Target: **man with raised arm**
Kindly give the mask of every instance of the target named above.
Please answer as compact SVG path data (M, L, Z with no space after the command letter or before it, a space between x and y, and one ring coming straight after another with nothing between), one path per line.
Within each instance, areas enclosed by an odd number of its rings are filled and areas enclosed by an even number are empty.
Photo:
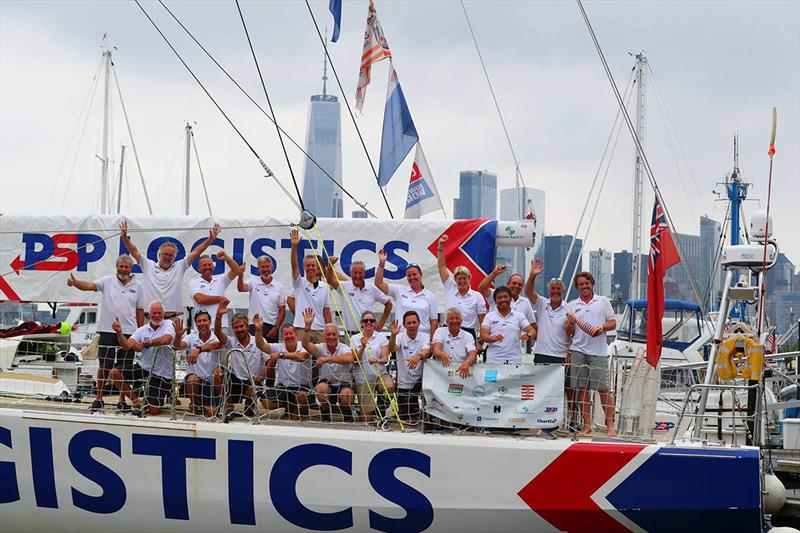
M228 310L228 300L220 303L214 325L214 333L224 348L229 350L227 361L230 386L226 409L226 420L231 418L233 404L245 401L245 414L249 416L255 413L254 403L256 399L252 384L260 384L266 374L265 362L268 356L257 346L256 338L249 334L249 323L246 315L236 313L231 320L231 328L234 336L229 337L222 327L222 317Z
M142 269L146 302L157 300L163 302L164 308L164 318L174 318L183 314L182 295L181 287L183 278L186 271L190 266L213 242L217 237L220 231L219 225L215 225L209 232L209 237L179 261L175 261L179 249L175 242L169 241L162 243L158 251L158 262L154 261L144 256L129 238L127 221L123 221L120 225L121 237L123 244Z
M609 299L593 292L595 281L591 272L578 272L573 280L580 296L567 305L567 320L574 329L571 345L570 377L572 387L577 390L583 423L580 433L588 434L592 432L591 411L592 391L598 391L605 414L606 426L609 436L616 435L614 427L615 410L614 395L610 385L607 332L616 329L615 315Z
M454 307L446 310L446 326L440 327L435 333L432 340L432 356L447 368L451 362L461 363L458 368L458 372L461 377L466 379L469 375L470 367L477 363L477 353L474 339L470 334L462 329L462 315L459 308Z
M555 364L566 365L569 361L569 352L572 328L567 319L567 306L563 299L565 286L560 278L554 278L548 281L548 286L549 299L537 294L534 289L536 277L545 271L542 259L537 259L531 262L531 269L525 285L525 294L535 308L538 321L537 338L534 347L534 363L543 364ZM564 384L568 404L573 402L573 390L570 386L569 375L565 372ZM551 437L554 428L542 429L545 434ZM569 411L569 406L564 405Z
M175 329L172 321L164 319L164 308L162 303L154 300L148 307L149 321L134 332L129 338L125 337L120 320L116 317L112 326L117 335L119 344L125 349L131 349L141 353L140 363L133 368L130 381L126 380L125 386L132 381L142 381L146 384L144 393L147 405L147 412L151 415L159 415L165 399L176 393L173 388L174 364L174 355L172 350L164 347L171 345L175 337ZM140 404L137 395L129 388L123 393L130 393L133 405L138 409Z
M299 268L298 249L300 241L300 235L298 229L292 229L290 233L291 245L291 255L292 283L294 291L294 295L287 298L287 304L294 315L293 326L297 329L304 330L305 326L302 311L310 307L315 312L315 319L309 332L303 332L301 336L311 335L311 341L315 343L322 342L323 338L323 330L326 323L332 323L331 308L329 289L325 282L320 280L322 273L318 265L318 259L313 256L307 256L303 258L303 265L305 277L301 277Z
M331 421L331 406L338 403L343 416L346 421L352 421L352 413L351 408L354 399L352 369L355 357L350 347L339 341L339 332L335 324L326 324L324 330L324 342L315 344L305 337L302 342L302 346L310 355L316 359L315 363L319 370L319 375L315 388L316 397L320 407L322 421ZM310 329L314 319L313 310L307 309L303 314L306 328Z
M195 312L206 311L210 317L210 324L214 324L219 304L226 300L225 291L234 278L238 278L244 270L244 266L240 265L222 250L217 253L217 258L224 261L228 266L228 272L214 276L215 262L209 255L200 255L198 262L198 266L200 273L200 277L191 279L188 285L189 295L195 303ZM230 323L226 314L222 319L222 328L228 328Z
M392 352L396 351L397 361L397 386L398 416L405 421L416 421L419 417L419 396L422 386L423 361L430 356L430 335L419 331L419 317L416 312L409 310L403 317L403 332L397 319L393 320L390 327L390 336L388 342L388 350Z
M126 373L130 374L134 361L134 350L120 350L117 334L112 327L115 317L119 317L122 332L125 337L129 337L144 321L143 313L137 313L137 309L145 307L144 292L140 282L131 272L133 261L130 255L120 255L116 262L116 274L102 277L92 282L79 280L71 273L66 284L83 291L96 291L101 293L100 315L97 326L99 337L98 363L95 400L91 403L90 412L96 412L104 407L102 396L107 378L111 378L112 369L116 367L121 372L114 375L122 376ZM121 382L114 382L120 393L117 409L123 412L131 410L124 400Z
M194 314L194 318L196 329L185 338L182 338L185 331L182 319L175 320L175 339L172 345L178 350L188 350L186 374L184 381L187 394L191 401L190 411L195 414L202 412L208 418L214 417L219 397L218 389L221 385L221 374L219 370L219 355L218 350L223 346L211 330L211 323L209 311L201 310Z
M456 267L452 277L446 263L444 251L445 244L450 238L445 234L439 238L437 250L437 257L439 274L445 290L447 309L455 307L460 308L463 319L461 327L472 335L473 339L477 339L481 324L486 314L486 306L484 296L470 287L471 277L470 271L463 265Z
M347 276L335 272L334 267L339 258L335 256L330 256L325 270L326 280L333 290L337 290L341 301L341 311L344 327L350 337L359 333L359 318L364 311L373 311L376 303L383 304L383 311L380 319L376 325L376 330L382 330L386 321L390 315L393 305L389 297L380 290L373 284L366 284L365 279L366 265L361 261L351 262L350 271L350 280L339 278Z
M263 320L257 314L254 318L257 344L260 349L269 356L272 365L277 365L275 386L266 390L265 399L262 403L267 409L276 409L283 407L291 419L300 420L308 417L308 408L312 377L312 362L308 352L299 345L297 336L294 326L288 323L282 326L283 342L275 343L267 343L262 335L263 327Z
M250 329L250 334L255 336L254 316L259 314L264 324L262 334L267 342L278 342L280 329L286 315L286 293L283 284L273 278L274 266L273 259L267 255L263 255L257 258L257 267L260 273L260 277L250 277L245 281L243 272L238 278L237 287L239 292L249 292L248 318L251 322Z

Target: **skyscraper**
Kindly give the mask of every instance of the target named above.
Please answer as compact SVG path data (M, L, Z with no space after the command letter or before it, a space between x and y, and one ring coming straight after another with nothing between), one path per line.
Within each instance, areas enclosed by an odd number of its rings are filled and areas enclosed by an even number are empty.
M700 218L700 256L698 268L699 276L698 282L704 298L709 298L709 302L715 306L718 301L721 288L721 268L715 266L715 259L718 260L717 253L721 232L721 227L719 223L702 215Z
M612 300L625 302L630 299L630 283L632 267L632 253L624 249L623 251L614 253L614 269L612 279ZM640 279L642 294L646 295L647 289L646 289L648 266L648 255L640 254Z
M559 278L562 266L566 262L567 264L562 281L566 287L570 285L571 278L573 271L578 272L582 270L582 239L577 239L568 260L567 259L567 253L573 238L571 235L563 235L559 236L546 236L544 240L545 254L544 260L545 268L545 282L553 278ZM568 301L578 296L575 288L571 287L567 297ZM574 268L577 261L577 269Z
M675 265L666 272L665 279L665 297L693 301L697 301L690 280L690 272L699 284L700 278L700 266L702 253L700 236L679 233L675 233L673 237L680 246L684 254L685 262L683 261Z
M484 170L473 170L469 171L461 171L459 179L459 197L454 199L454 219L484 218L491 219L497 219L497 175Z
M322 94L311 96L308 119L306 145L306 153L341 186L342 180L341 131L340 104L336 96L327 94L327 60L324 64ZM342 217L344 211L342 193L317 165L305 157L304 161L303 198L305 208L317 217Z
M612 298L612 253L602 248L598 250L589 252L589 270L595 278L595 293Z
M500 196L499 219L507 221L518 220L521 216L525 218L531 206L536 216L535 230L536 234L536 241L533 248L497 248L497 264L509 264L509 270L498 278L498 283L504 284L512 272L518 272L525 276L529 269L530 261L536 258L544 258L543 250L545 211L544 213L545 197L545 191L527 187L515 188L501 189ZM535 289L542 293L544 286L543 276L538 276Z

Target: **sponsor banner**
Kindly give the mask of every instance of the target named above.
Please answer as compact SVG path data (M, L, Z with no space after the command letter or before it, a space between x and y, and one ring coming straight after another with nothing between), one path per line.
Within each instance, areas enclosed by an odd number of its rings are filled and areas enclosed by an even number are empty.
M425 411L438 418L454 423L483 427L534 428L550 428L561 425L563 419L564 389L564 365L544 365L522 364L517 365L493 364L479 364L472 367L468 378L462 378L457 371L459 364L453 363L448 367L443 367L437 360L426 363L423 378L423 392L426 403Z

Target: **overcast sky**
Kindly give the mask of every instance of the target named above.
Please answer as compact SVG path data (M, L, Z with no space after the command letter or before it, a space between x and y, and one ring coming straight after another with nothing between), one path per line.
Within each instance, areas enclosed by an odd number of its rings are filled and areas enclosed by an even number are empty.
M158 215L181 213L183 122L195 122L196 139L215 215L271 215L295 218L294 209L274 183L266 180L256 160L132 2L29 2L2 0L0 12L0 212L13 214L98 212L101 86L97 88L87 121L80 115L99 65L101 36L107 31L113 45L116 69L147 183ZM655 76L648 95L647 154L679 231L696 234L702 213L721 221L725 208L711 192L732 168L732 136L739 131L741 169L753 186L750 197L766 205L770 111L776 105L779 123L771 205L780 246L795 264L800 262L800 1L779 2L585 2L585 6L618 84L624 87L634 62L629 53L645 50ZM494 0L465 2L520 162L525 184L546 191L546 233L573 234L618 107L575 2L535 2ZM514 186L514 167L460 4L455 1L377 1L376 5L411 112L448 214L457 193L459 169L487 169L497 173L500 188ZM273 1L241 3L280 125L303 145L310 96L321 91L322 50L304 1ZM188 39L158 3L144 2L147 9L250 142L288 188L294 189L273 127ZM266 103L233 2L171 2L169 6L259 103ZM622 131L586 248L630 249L633 158L631 137ZM368 1L344 1L341 39L329 49L349 101L353 102ZM344 185L380 217L388 216L349 116L342 107ZM356 120L377 165L389 62L375 65L363 115ZM114 99L113 150L117 160L121 144L128 145L123 211L146 213L119 102ZM387 188L394 215L402 216L413 151ZM310 2L320 25L332 26L326 0ZM206 213L198 180L192 194L192 213ZM302 180L303 155L290 147L290 156L295 175ZM648 223L652 206L652 189L646 184L644 214ZM753 202L746 204L746 214L760 208ZM667 135L670 119L678 135ZM345 213L357 208L346 200Z

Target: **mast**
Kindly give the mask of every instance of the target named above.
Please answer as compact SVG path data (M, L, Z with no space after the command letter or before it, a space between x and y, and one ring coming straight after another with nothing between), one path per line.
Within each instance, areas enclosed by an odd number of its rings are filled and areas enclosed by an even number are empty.
M116 213L119 214L121 213L122 184L124 163L125 149L126 149L125 145L121 145L121 152L119 168L118 190L117 193L117 204Z
M632 239L631 251L632 250L630 298L638 300L641 296L641 264L640 260L642 243L642 233L643 189L644 169L642 155L637 145L635 156L633 202ZM644 149L646 136L646 77L647 59L642 52L635 55L636 108L635 121L636 133L639 140L639 145Z
M104 106L102 139L101 176L101 201L100 210L101 214L110 214L109 199L110 201L109 186L109 142L110 120L110 83L112 60L112 53L109 48L103 53L104 61Z
M745 182L742 178L739 166L738 139L738 133L734 135L733 151L734 165L733 170L725 184L725 188L728 199L730 203L730 245L737 245L742 244L741 240L742 202L746 199L748 189L751 183ZM737 302L733 307L731 313L733 317L740 319L744 319L746 315L746 306L744 302ZM739 278L739 269L732 268L733 279L736 283Z
M185 176L184 209L184 214L189 216L190 206L190 160L192 140L192 127L187 121L185 128Z

